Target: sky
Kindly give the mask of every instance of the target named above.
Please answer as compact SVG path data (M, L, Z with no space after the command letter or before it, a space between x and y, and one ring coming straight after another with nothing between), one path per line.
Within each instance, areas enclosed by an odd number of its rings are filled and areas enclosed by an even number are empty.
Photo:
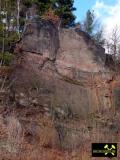
M73 13L75 14L77 18L76 17L76 22L78 22L82 21L85 17L86 12L88 9L93 10L94 10L94 12L97 18L98 18L102 25L103 25L106 36L109 37L110 34L115 26L120 26L120 0L74 0L74 6L75 6L77 10Z

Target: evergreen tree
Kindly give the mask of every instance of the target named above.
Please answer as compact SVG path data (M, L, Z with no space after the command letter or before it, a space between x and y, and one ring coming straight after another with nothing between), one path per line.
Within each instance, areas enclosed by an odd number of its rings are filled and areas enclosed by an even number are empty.
M24 1L23 2L24 6L26 6L28 8L32 6L32 4L37 4L38 8L38 13L41 17L47 10L48 12L49 8L52 8L56 15L58 15L61 20L62 27L63 26L70 26L74 24L75 17L73 13L73 11L75 10L74 6L73 8L74 0L26 0Z
M73 11L74 11L77 9L73 7L73 5L74 1L72 0L57 0L55 4L55 13L59 16L61 20L62 26L70 26L74 25L75 15L74 17Z
M104 45L105 41L105 39L103 37L103 30L100 23L98 23L98 19L96 19L94 12L95 11L92 11L88 10L86 14L86 17L83 23L82 30L89 34L91 37L92 38L99 44L102 46Z
M83 23L83 30L90 35L94 34L93 33L94 25L94 12L89 10L88 10L86 14L86 17L84 22Z

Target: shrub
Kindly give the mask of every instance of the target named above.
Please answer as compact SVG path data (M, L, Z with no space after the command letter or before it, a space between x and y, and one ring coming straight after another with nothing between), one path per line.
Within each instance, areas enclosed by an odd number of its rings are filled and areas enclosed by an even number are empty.
M8 32L6 37L4 37L4 52L5 52L8 51L6 52L10 51L11 45L12 44L14 44L19 38L19 37L18 33L14 31L15 32ZM0 34L0 50L2 50L3 46L3 38Z
M7 38L6 39L9 43L13 43L17 41L19 37L18 33L14 31L15 32L9 32L9 34Z
M12 54L8 52L3 52L5 53L0 53L0 63L4 66L9 66L13 58L13 55Z

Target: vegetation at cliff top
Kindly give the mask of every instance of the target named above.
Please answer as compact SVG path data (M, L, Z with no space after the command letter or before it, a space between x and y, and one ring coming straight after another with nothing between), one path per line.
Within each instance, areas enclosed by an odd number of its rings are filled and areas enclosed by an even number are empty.
M74 16L73 11L77 10L76 9L74 6L73 8L74 0L31 0L33 1L29 0L25 0L24 2L23 0L23 5L27 7L28 8L32 6L33 4L37 4L38 12L39 15L41 16L47 11L51 8L54 12L56 16L57 15L60 18L62 26L72 26L75 22L74 23L75 19L75 14Z

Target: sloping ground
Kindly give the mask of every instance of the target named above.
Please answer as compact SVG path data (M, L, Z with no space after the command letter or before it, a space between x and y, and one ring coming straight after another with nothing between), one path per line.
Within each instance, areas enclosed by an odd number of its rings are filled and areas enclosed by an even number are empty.
M96 142L119 142L120 137L119 130L120 126L119 125L119 114L114 115L114 118L112 113L107 111L102 114L92 114L85 120L76 119L70 120L72 119L62 120L55 120L53 121L48 117L46 112L41 111L40 107L32 108L34 107L19 108L12 110L8 109L1 112L1 108L0 111L1 115L0 120L0 125L1 129L0 136L0 155L1 159L9 160L31 160L38 159L42 160L47 159L47 160L60 159L71 159L69 160L79 159L83 160L88 159L98 160L91 157L91 143ZM120 158L119 155L118 153L118 158ZM118 150L119 153L119 147Z
M82 160L96 159L91 157L91 143L96 142L119 142L120 136L120 114L119 110L120 102L120 76L106 68L105 67L105 58L104 49L96 45L95 42L90 39L90 37L83 32L72 29L62 29L58 32L57 28L52 23L43 21L39 22L32 21L27 27L21 41L16 45L15 52L16 58L13 64L13 72L9 78L9 82L13 82L10 88L10 94L5 96L6 102L1 100L0 115L0 125L1 129L0 134L0 152L2 159L18 160L16 159L27 160L55 160L59 159Z

